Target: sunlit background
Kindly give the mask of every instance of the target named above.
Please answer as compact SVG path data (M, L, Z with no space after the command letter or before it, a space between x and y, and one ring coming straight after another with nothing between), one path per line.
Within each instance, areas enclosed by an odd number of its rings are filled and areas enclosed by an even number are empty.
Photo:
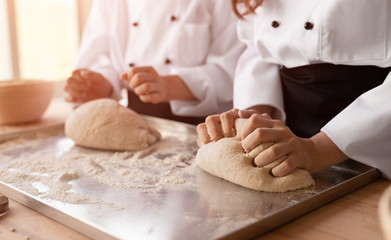
M82 9L79 7L92 0L0 0L0 80L15 78L36 78L54 81L58 81L65 80L71 73L75 62L80 36L80 32L85 19L80 19L85 17L88 13L89 8ZM81 5L80 1L84 1ZM81 10L85 11L80 13Z

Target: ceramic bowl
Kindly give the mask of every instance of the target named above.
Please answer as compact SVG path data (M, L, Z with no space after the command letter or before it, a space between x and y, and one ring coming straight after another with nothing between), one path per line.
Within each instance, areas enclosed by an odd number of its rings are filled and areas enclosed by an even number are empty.
M54 86L53 82L38 80L26 80L12 79L14 80L0 81L0 125L18 124L32 122L39 120L47 108L52 98Z
M378 207L381 226L385 240L391 240L391 186L389 186L381 196L379 203L379 209Z

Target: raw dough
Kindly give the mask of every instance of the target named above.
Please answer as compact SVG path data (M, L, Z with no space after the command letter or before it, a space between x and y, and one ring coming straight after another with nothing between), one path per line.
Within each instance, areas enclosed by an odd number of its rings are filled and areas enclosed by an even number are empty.
M274 144L272 143L263 143L246 155L241 145L240 133L247 120L245 119L237 119L235 123L237 136L232 138L223 138L216 142L209 143L201 147L197 152L196 161L199 167L211 174L245 187L251 189L269 192L284 192L310 186L316 184L307 170L297 169L288 175L283 177L275 177L270 174L271 169L283 161L285 157L281 158L266 166L262 167L254 167L253 162L254 157L267 148Z
M146 121L142 117L132 110L123 106L111 99L100 99L85 103L76 109L68 118L65 125L65 132L68 137L75 141L75 143L82 146L100 149L115 150L141 150L147 148L152 144L156 142L160 139L160 133L156 130L148 125Z

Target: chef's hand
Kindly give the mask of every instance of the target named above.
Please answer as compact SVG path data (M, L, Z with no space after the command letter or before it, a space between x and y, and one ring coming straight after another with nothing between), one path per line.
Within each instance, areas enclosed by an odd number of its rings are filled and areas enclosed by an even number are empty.
M181 78L177 75L168 75L160 76L157 72L153 67L149 66L142 67L135 67L126 72L120 75L120 79L128 81L131 89L139 96L140 100L147 103L151 103L155 104L164 102L168 102L171 100L189 100L194 101L196 99L190 90Z
M198 138L197 142L199 146L201 146L212 141L216 141L222 138L227 137L232 137L236 135L235 124L235 119L240 117L238 116L239 109L233 109L226 112L219 114L209 116L205 119L205 123L198 124L196 129L198 134Z
M288 127L281 120L273 120L266 114L254 114L251 112L241 111L239 114L240 117L249 117L248 123L243 131L241 138L243 147L246 152L249 152L262 143L269 142L274 142L274 145L261 152L254 160L256 166L262 167L284 156L287 156L284 161L272 169L272 174L277 177L285 176L297 168L308 170L310 173L314 173L347 159L347 156L341 152L335 144L322 131L311 138L301 138L292 133Z
M267 113L271 115L273 114L275 110L273 107L266 105L256 105L245 111L234 109L228 111L221 114L212 115L207 117L204 123L199 124L197 127L198 138L197 142L199 146L201 146L212 141L216 141L222 138L227 137L232 137L236 136L235 121L236 118L248 118L251 114L260 113Z
M134 90L135 94L139 96L140 100L147 103L153 103L155 104L163 102L168 102L167 89L166 83L163 77L158 74L154 68L149 66L143 67L135 67L124 73L120 76L121 80L125 80L129 82L130 88Z
M68 95L64 99L69 102L85 102L96 99L103 98L107 98L111 96L113 88L110 82L104 77L100 74L96 72L85 69L77 69L72 72L72 76L67 79L64 89Z

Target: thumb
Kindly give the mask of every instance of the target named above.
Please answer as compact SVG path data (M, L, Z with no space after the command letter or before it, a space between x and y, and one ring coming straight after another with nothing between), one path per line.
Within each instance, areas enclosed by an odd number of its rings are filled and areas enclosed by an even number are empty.
M128 74L126 73L122 73L120 76L120 80L126 80L127 82L128 78Z

